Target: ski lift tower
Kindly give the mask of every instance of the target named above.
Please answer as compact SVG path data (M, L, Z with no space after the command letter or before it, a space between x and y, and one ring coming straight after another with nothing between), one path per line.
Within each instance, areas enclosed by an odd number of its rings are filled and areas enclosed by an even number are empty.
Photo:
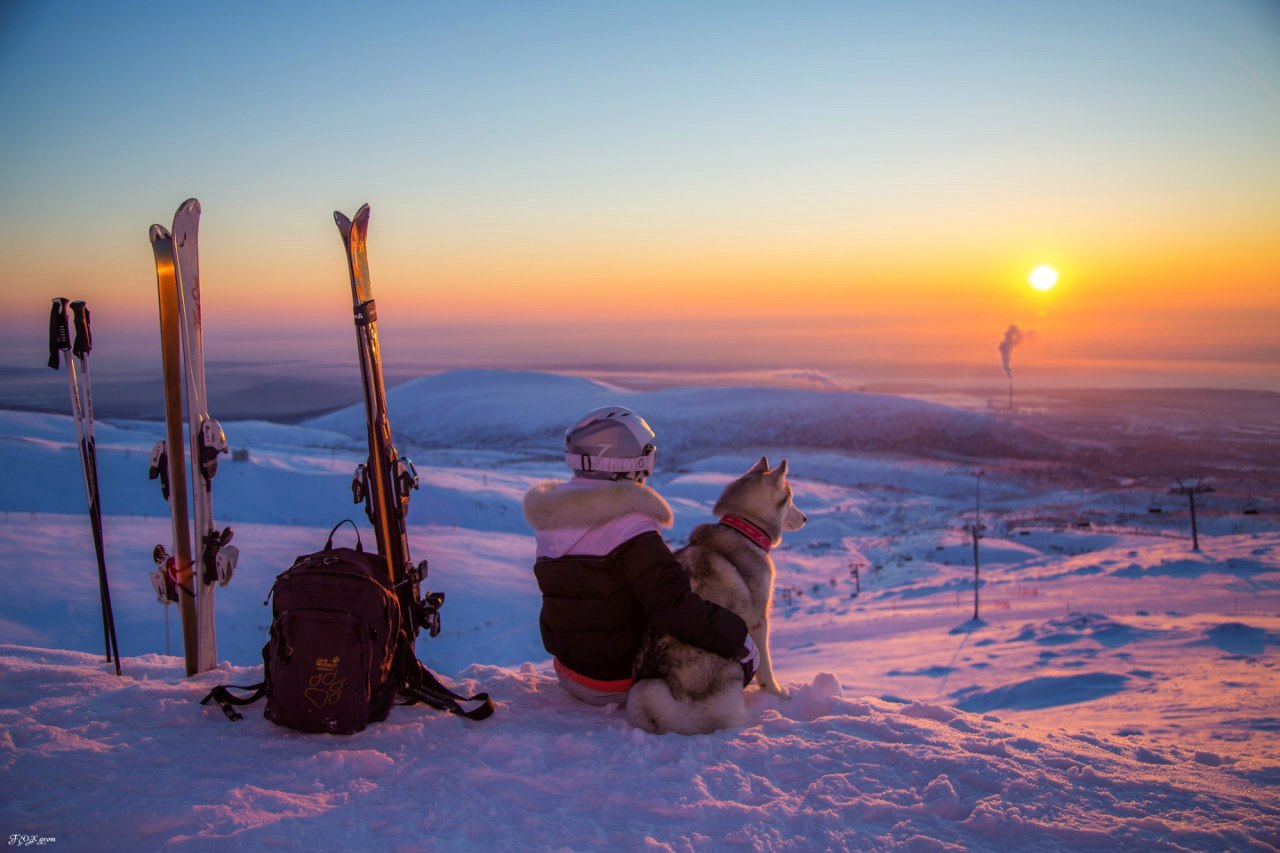
M1177 479L1177 486L1170 489L1169 494L1174 495L1184 495L1188 497L1189 503L1193 542L1193 550L1199 552L1196 510L1196 494L1209 493L1214 491L1212 486L1201 478L1192 483L1184 483L1181 479Z
M974 620L979 619L979 583L980 579L979 556L979 541L983 536L986 526L981 523L980 506L980 489L981 479L984 475L985 471L979 470L974 473L975 479L975 507L973 523L964 527L965 532L971 533L973 545L974 569Z

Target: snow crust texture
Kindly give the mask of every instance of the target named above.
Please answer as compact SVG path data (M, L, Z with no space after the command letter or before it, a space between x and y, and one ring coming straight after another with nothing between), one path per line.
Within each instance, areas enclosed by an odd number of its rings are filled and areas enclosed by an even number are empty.
M501 698L498 716L478 725L417 707L397 707L387 722L350 737L308 736L281 730L254 713L232 725L216 710L193 711L195 701L215 682L253 680L255 669L232 667L186 680L178 660L155 655L129 659L126 678L108 675L92 655L3 645L0 769L7 781L3 813L7 831L57 838L56 850L444 849L865 850L1272 850L1280 840L1280 814L1271 785L1243 778L1214 757L1190 749L1141 750L1084 732L1049 731L931 703L844 697L830 674L798 686L791 702L751 693L752 724L741 730L694 738L649 736L628 728L620 711L586 708L565 697L542 667L472 666L454 682L465 690L481 684Z

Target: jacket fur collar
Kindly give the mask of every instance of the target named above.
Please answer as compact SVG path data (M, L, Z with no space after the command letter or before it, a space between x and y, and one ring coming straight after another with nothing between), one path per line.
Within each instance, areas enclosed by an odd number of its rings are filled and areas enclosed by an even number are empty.
M530 525L536 530L588 527L631 513L639 513L651 518L661 527L670 527L673 522L673 513L667 502L655 491L646 485L630 481L597 481L577 479L568 482L558 481L545 481L534 486L526 494L523 501L524 514Z

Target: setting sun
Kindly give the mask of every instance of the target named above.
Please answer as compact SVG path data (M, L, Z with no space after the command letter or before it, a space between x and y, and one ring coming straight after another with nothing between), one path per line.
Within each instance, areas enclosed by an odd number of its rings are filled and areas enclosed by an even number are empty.
M1058 280L1058 272L1053 268L1046 265L1042 265L1036 267L1030 274L1028 280L1032 287L1040 291L1047 291L1053 288L1056 284Z

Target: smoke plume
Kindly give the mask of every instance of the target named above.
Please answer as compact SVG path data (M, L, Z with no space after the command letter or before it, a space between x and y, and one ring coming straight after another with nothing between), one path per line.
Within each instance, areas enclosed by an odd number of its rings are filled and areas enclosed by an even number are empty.
M1002 365L1005 372L1009 379L1012 379L1011 364L1011 358L1012 350L1022 342L1023 338L1023 334L1017 325L1011 324L1006 331L1003 340L998 347L1001 355Z

